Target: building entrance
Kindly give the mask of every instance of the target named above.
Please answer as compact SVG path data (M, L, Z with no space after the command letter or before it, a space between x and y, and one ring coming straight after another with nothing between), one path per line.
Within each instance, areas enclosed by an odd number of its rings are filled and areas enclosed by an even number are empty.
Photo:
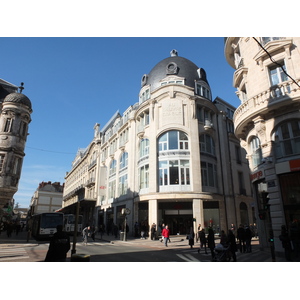
M168 225L170 230L170 234L173 235L178 235L176 234L184 235L188 234L190 230L190 226L191 228L193 225L193 219L192 214L190 215L179 215L181 216L175 215L165 215L164 220L165 225Z

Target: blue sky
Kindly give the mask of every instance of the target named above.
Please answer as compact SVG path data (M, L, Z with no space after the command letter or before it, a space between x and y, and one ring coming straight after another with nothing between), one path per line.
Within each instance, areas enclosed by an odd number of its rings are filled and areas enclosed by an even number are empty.
M137 102L140 88L141 77L146 74L160 61L169 56L172 49L176 49L178 54L194 62L197 66L205 69L212 90L213 98L218 96L235 106L239 106L239 101L232 86L232 80L234 69L227 64L224 55L224 37L178 38L100 37L54 38L50 37L36 38L0 38L1 78L17 85L24 81L24 88L23 93L30 98L33 107L32 120L29 126L29 135L27 140L21 178L18 191L15 195L15 202L24 207L28 207L32 196L41 181L55 181L64 182L65 173L71 170L71 164L78 149L87 147L93 137L93 126L99 122L102 127L118 109L122 113L131 105Z

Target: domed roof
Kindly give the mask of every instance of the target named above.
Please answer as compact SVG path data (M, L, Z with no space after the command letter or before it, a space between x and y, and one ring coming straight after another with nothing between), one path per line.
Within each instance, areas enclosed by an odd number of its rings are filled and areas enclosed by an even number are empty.
M151 91L155 90L155 89L161 85L160 81L168 76L176 75L176 76L185 78L185 85L194 88L195 86L195 81L203 80L208 84L205 71L186 58L178 56L176 50L171 50L171 57L166 58L161 61L155 65L148 75L144 75L142 79L142 86L146 84L151 86Z
M33 108L32 107L30 99L25 95L20 93L9 93L4 99L3 103L9 102L18 103L28 106L29 109Z

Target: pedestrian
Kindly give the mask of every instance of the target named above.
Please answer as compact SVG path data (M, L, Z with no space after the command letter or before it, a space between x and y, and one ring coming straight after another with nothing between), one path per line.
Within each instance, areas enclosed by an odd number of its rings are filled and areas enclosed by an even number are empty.
M251 253L252 252L251 245L252 233L250 228L248 227L250 226L246 226L245 231L245 239L246 251L247 253Z
M238 229L237 232L237 239L239 243L239 249L241 253L244 253L246 249L245 248L245 230L242 224L240 224Z
M84 245L86 246L88 241L88 237L90 236L90 226L88 226L84 228L82 232L83 240Z
M188 239L190 248L193 248L194 242L194 238L195 236L194 231L192 227L190 227L190 231L188 235Z
M154 222L151 227L151 240L155 240L156 232L156 225Z
M205 254L208 254L207 251L206 245L207 247L207 241L205 233L205 229L203 228L200 233L200 249L199 247L198 252L199 254L201 250L204 246Z
M281 236L280 234L279 238L282 243L282 247L284 248L285 253L285 257L286 261L292 261L291 256L291 243L290 238L288 234L288 232L285 225L282 225L281 228Z
M201 224L199 224L197 230L197 236L196 240L198 243L198 240L200 240L201 226Z
M163 236L165 246L168 247L167 242L168 244L169 238L169 233L170 235L169 231L168 226L167 224L162 231L162 238Z
M211 252L211 256L212 260L212 262L215 256L215 251L214 253L215 245L215 241L214 232L212 228L210 227L208 230L208 235L207 239L208 247L209 248Z
M66 260L67 254L70 249L70 238L68 234L64 232L63 233L63 228L62 224L57 226L57 231L53 236L50 241L48 252L47 252L45 260L47 262L65 262Z
M234 234L232 230L228 230L227 240L229 247L229 249L231 256L229 259L229 262L232 256L234 262L238 261L237 260L236 255L237 250L236 239Z

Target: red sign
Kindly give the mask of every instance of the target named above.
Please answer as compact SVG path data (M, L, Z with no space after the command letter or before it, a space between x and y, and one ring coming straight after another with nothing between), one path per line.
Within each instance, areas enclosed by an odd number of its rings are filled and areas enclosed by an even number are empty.
M257 180L263 177L263 173L262 170L259 171L250 175L250 178L252 182Z
M298 159L299 160L295 160L289 161L290 169L290 171L299 171L300 169L300 160Z

